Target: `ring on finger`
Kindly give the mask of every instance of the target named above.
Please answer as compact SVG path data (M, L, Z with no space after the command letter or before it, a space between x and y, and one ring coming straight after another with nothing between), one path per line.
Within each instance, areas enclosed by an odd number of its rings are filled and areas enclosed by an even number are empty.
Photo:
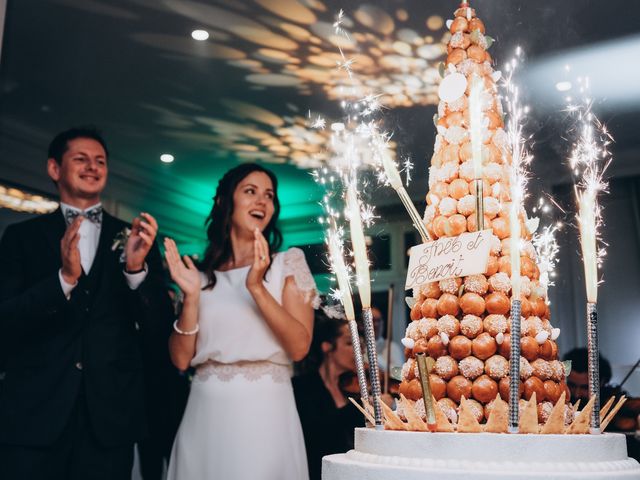
M264 262L266 260L266 256L262 255L260 258L260 260Z

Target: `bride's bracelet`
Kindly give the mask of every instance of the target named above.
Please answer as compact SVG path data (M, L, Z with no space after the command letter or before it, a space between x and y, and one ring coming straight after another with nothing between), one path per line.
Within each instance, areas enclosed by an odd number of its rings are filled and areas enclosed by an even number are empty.
M184 331L180 329L177 325L177 324L179 320L175 320L173 323L173 328L175 332L181 335L191 336L197 334L199 331L199 324L196 324L195 328L193 330L189 331Z

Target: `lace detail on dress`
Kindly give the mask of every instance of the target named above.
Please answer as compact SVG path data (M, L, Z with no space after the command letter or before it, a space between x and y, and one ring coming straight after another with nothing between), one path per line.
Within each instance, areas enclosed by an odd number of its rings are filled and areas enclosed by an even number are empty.
M196 372L194 377L194 381L205 381L214 374L221 381L228 382L238 375L242 375L247 381L256 381L264 376L269 375L275 383L284 383L290 380L292 372L291 367L266 361L243 361L232 363L222 363L210 360L196 367Z
M320 298L317 293L317 289L316 285L305 258L303 251L297 248L291 248L284 253L284 278L292 275L297 286L305 296L305 300L310 301L316 310L320 305Z

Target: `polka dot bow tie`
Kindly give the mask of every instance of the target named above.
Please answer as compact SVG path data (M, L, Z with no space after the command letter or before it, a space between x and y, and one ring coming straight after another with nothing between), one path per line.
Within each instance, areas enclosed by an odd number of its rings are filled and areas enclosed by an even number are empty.
M67 225L70 225L78 216L82 216L93 223L97 225L101 225L102 220L103 210L102 206L96 206L86 211L82 211L67 209L65 213L65 220Z

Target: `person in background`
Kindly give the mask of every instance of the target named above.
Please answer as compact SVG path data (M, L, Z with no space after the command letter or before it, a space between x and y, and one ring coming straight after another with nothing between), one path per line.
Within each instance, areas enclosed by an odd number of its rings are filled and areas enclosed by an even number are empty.
M364 426L364 417L348 400L340 385L341 376L355 371L354 351L348 324L342 311L336 307L316 310L312 344L309 354L302 364L300 369L303 373L292 380L298 410L304 434L310 479L317 480L321 479L321 464L323 456L336 453L343 453L353 448L354 428Z
M101 195L107 183L108 153L106 143L96 129L83 127L64 131L53 139L48 150L47 172L58 188L61 206L56 211L7 227L0 244L0 356L0 477L4 480L23 479L110 480L131 478L134 443L144 437L147 430L145 402L145 376L155 376L156 370L144 371L145 344L165 350L173 316L164 283L160 254L155 242L158 226L152 215L143 212L130 225L108 214L102 207Z
M378 366L381 372L384 373L387 367L387 337L389 333L388 331L384 336L386 326L385 323L385 319L381 311L376 307L372 307L372 313L374 329L376 340L376 346L378 362ZM391 351L390 362L392 367L402 367L405 361L403 347L399 343L391 341L390 345Z
M589 400L588 351L586 348L575 348L564 355L563 360L567 361L571 361L571 371L567 378L567 382L571 395L571 401L574 402L580 398L583 407ZM611 363L599 353L599 363L601 402L603 402L613 394L615 393L615 389L609 386L612 375Z

